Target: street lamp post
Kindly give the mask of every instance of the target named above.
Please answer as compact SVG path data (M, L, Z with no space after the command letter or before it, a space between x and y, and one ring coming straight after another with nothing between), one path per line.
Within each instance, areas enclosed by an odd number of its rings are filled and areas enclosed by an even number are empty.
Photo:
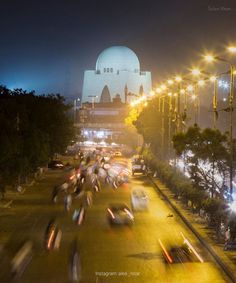
M161 106L161 115L162 119L161 128L161 140L162 156L163 161L164 159L165 153L163 152L165 152L164 148L165 144L165 97L164 94L161 98L162 101Z
M92 99L92 109L94 109L95 103L95 99L99 97L95 95L90 95L87 97L91 97Z
M232 196L233 190L233 108L234 90L234 67L231 63L230 70L230 93L229 102L230 120L230 193Z
M77 116L76 113L77 115L77 101L80 101L80 98L76 98L78 99L74 99L74 117L73 121L74 119L74 124L76 124L77 118L76 120Z
M177 112L177 125L176 129L178 133L180 130L180 121L181 117L180 117L181 115L180 102L181 104L180 97L181 99L180 94L181 87L182 77L178 76L177 77L176 75L175 80L177 83L177 108L176 106Z
M229 102L229 106L228 108L230 113L230 117L229 136L229 142L230 158L230 162L229 166L230 168L229 172L230 176L230 193L232 196L233 190L233 111L234 89L234 66L232 63L225 59L217 56L210 55L206 55L204 59L208 62L219 61L227 63L230 67L230 87ZM232 51L229 49L230 52L234 52L234 50Z
M169 99L169 111L168 115L169 113L168 118L168 156L170 160L171 154L171 128L173 127L171 127L173 109L172 104L172 93L168 93Z

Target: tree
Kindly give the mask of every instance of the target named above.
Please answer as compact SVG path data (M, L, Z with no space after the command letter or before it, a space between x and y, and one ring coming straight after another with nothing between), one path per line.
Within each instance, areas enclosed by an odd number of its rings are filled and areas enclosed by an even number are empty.
M0 141L0 148L5 149L0 151L0 178L4 184L14 183L32 172L38 167L47 163L49 158L52 158L55 153L63 153L73 136L73 124L67 116L69 106L64 103L64 98L59 95L50 95L36 96L34 92L27 92L21 89L9 90L5 87L1 85L0 90L0 126L1 130Z
M162 116L161 116L160 112L157 111L158 107L158 99L156 98L152 100L152 102L142 109L142 110L133 122L133 124L136 128L139 134L143 136L145 142L149 144L152 149L153 152L160 156L162 155L161 140L161 134L162 136L161 127L161 120Z
M187 170L195 186L201 189L208 191L211 195L211 197L223 197L226 187L225 183L227 179L229 170L229 153L227 139L227 135L222 133L218 130L207 128L202 130L196 125L189 128L186 133L179 133L173 137L173 144L177 155L185 158Z

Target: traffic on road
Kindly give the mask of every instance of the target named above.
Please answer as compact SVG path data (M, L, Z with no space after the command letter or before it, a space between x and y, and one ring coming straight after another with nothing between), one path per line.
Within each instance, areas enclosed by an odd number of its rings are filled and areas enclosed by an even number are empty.
M1 264L0 282L10 282L16 280L23 283L34 282L120 282L146 282L150 283L159 282L181 283L210 282L228 282L225 276L208 253L192 233L158 193L152 185L144 160L137 156L131 159L124 157L120 151L113 154L89 152L79 152L79 158L75 167L65 166L61 162L52 162L44 179L33 188L16 200L14 206L7 211L2 212L1 219L2 235ZM135 164L142 165L142 170L136 169Z

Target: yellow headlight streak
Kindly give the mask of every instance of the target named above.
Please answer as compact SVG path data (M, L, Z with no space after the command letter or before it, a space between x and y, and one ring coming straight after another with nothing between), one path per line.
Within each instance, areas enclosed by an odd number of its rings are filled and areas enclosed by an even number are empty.
M202 264L204 261L201 256L200 256L192 245L189 241L184 235L182 232L180 233L184 240L184 242L195 255Z

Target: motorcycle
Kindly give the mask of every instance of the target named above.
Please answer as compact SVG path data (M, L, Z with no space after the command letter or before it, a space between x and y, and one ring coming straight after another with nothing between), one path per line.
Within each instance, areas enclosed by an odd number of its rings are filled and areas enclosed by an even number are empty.
M97 177L94 177L92 181L92 185L93 189L95 192L99 192L101 190L101 186L99 181Z
M69 280L72 282L80 282L81 280L81 258L79 252L78 253L77 243L75 240L73 244L72 243L71 254L69 260Z
M84 206L80 206L79 210L75 210L72 218L76 223L76 224L80 226L83 222L85 217L85 210Z
M49 251L56 249L59 249L61 240L62 233L60 229L59 230L57 223L56 224L55 220L51 220L48 225L45 232L44 243L45 248L48 252Z

